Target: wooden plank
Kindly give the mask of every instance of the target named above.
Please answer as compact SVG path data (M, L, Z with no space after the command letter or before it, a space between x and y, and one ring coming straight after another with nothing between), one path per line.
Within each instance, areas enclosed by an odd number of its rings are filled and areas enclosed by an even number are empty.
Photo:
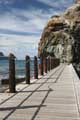
M41 78L30 85L26 85L25 82L16 86L16 88L19 92L15 94L7 93L0 93L0 119L5 119L5 118L9 120L34 120L32 119L39 120L80 120L79 114L80 102L80 92L79 94L80 88L80 82L76 75L76 74L72 66L73 65L60 65L60 66L49 72Z

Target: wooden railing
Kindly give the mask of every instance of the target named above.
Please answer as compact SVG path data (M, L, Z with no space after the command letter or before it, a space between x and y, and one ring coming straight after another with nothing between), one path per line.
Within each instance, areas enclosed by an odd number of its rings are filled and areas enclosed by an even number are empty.
M51 57L42 57L38 58L40 59L40 61L38 64L38 59L35 55L34 60L34 79L38 79L39 74L40 75L43 76L45 72L46 73L47 73L51 70L58 66L60 63L59 59L55 58L50 56ZM16 78L15 75L16 77L15 73L16 75L15 70L15 56L12 54L10 54L9 57L9 92L11 93L15 93L16 91ZM30 84L31 77L30 76L30 57L28 56L26 56L25 61L25 78L26 84Z

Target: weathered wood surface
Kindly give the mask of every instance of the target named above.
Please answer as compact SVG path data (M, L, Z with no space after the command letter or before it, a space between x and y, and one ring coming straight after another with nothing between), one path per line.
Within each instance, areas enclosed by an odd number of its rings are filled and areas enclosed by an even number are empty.
M0 120L80 120L80 82L72 66L73 65L60 65L60 66L56 68L43 77L38 80L34 81L30 81L33 83L30 85L28 85L24 83L17 85L17 91L20 91L18 92L13 94L9 93L0 93Z

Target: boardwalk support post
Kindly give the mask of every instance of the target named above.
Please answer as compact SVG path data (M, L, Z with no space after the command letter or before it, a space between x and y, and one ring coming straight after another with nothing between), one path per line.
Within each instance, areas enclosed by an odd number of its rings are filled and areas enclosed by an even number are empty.
M28 56L26 56L26 84L30 84L30 57Z
M10 52L9 59L9 92L11 93L15 93L16 91L16 87L15 89L16 85L15 74L15 56L11 53Z
M36 55L34 58L34 79L38 79L38 63Z

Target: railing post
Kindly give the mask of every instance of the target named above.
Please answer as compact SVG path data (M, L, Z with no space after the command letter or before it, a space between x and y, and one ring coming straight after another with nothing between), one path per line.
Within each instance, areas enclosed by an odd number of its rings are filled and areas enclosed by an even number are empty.
M47 58L45 56L44 61L44 72L47 73Z
M34 78L37 79L38 79L38 66L37 57L35 55L34 60Z
M56 68L58 65L58 59L56 59Z
M26 84L30 84L30 57L28 56L26 56Z
M56 66L56 59L54 57L54 69Z
M50 70L52 70L52 57L50 57Z
M51 61L52 67L51 67L53 70L53 58L52 56Z
M48 59L48 71L50 71L50 56Z
M58 66L60 63L60 59L58 59Z
M54 58L52 58L52 70L54 67Z
M40 75L44 75L43 70L43 56L41 56L40 59Z
M47 69L49 72L49 58L47 58Z
M9 56L9 92L11 93L15 93L16 91L16 87L15 89L16 85L15 74L15 56L11 53Z

